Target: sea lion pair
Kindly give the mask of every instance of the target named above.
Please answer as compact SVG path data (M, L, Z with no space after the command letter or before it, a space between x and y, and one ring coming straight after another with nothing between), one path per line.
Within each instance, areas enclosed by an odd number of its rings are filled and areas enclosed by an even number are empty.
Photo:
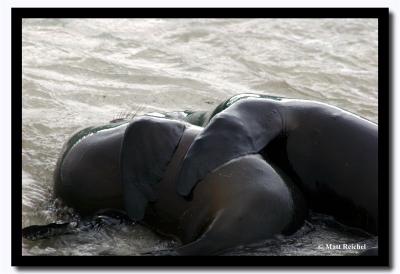
M265 239L281 233L290 233L299 228L306 217L309 208L319 212L332 215L342 222L376 234L378 221L377 210L378 167L377 158L377 125L341 109L321 103L303 100L294 100L248 94L236 96L224 102L211 113L200 112L190 113L182 118L171 114L164 117L147 116L137 117L128 122L111 123L105 126L89 128L75 134L65 146L55 171L55 195L85 216L101 209L110 208L125 211L131 219L141 222L158 232L179 239L183 245L176 251L182 255L213 255L233 247Z

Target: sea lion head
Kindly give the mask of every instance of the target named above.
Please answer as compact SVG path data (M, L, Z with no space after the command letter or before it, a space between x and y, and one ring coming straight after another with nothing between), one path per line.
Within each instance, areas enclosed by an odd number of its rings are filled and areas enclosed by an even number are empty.
M152 187L160 181L168 163L173 155L185 128L184 122L163 118L147 116L140 116L128 121L124 120L110 123L102 126L85 128L74 134L66 143L58 160L54 174L55 190L55 196L61 198L65 203L84 215L91 214L100 209L109 208L124 209L132 219L139 220L143 218L145 209L148 202L157 200L157 196Z

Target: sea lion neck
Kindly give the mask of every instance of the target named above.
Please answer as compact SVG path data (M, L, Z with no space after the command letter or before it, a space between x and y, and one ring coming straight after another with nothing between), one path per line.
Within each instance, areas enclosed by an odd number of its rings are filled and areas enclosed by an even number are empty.
M187 126L181 138L173 156L171 160L168 165L163 177L159 185L163 188L164 187L168 187L169 190L172 187L175 191L175 186L177 178L180 172L184 158L190 146L193 142L196 137L203 129L203 128L196 126L191 126Z

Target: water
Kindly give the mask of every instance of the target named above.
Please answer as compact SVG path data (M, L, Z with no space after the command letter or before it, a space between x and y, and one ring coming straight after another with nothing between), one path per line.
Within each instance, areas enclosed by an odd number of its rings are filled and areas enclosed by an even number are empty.
M139 109L141 113L156 111L197 110L210 110L223 100L237 93L250 92L295 98L317 100L341 107L377 123L378 70L377 19L216 19L212 20L160 19L24 19L23 24L22 49L23 57L22 98L22 177L23 203L22 222L23 226L53 222L57 220L69 220L76 217L70 208L61 208L52 196L52 173L61 147L71 134L80 128L109 121L122 113L130 113ZM124 226L34 242L23 240L23 255L134 255L172 248L178 243L163 239L141 226ZM376 240L355 235L329 225L328 217L318 216L293 237L274 239L248 247L241 247L229 253L235 255L343 255L357 253L354 251L338 251L321 248L326 243L366 243L370 246L376 245Z

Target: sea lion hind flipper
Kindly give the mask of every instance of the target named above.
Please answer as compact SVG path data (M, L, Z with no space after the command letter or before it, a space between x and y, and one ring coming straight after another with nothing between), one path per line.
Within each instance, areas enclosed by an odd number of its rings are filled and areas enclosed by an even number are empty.
M75 233L76 231L76 224L72 223L49 223L51 224L43 225L34 225L26 227L22 229L22 236L26 239L33 240L37 240L44 239L56 236Z
M234 214L237 213L237 209L222 209L216 213L214 218L203 233L195 240L177 248L176 251L178 255L187 256L210 256L223 254L245 243L252 242L256 237L260 236L259 232L255 233L244 233L252 224L242 220L241 216ZM246 220L251 222L250 218Z
M277 103L268 100L256 98L249 98L237 102L215 116L204 130L196 138L186 154L178 179L177 186L178 193L183 196L188 196L198 181L202 179L210 172L225 163L240 156L256 153L263 149L269 142L283 132L283 120Z
M147 116L133 120L127 128L124 135L121 153L121 174L124 191L124 199L125 207L129 217L136 221L143 219L146 207L148 202L157 200L157 196L153 189L153 185L159 182L175 150L184 131L185 125L181 122L168 119Z
M232 247L231 241L227 235L231 235L223 228L229 227L230 222L223 218L223 211L219 211L214 219L209 225L205 232L197 239L176 249L177 255L190 256L202 256L217 255L228 248Z
M57 236L65 235L70 234L75 234L84 231L98 230L106 226L112 226L124 224L131 225L136 224L126 216L125 212L120 210L110 209L105 209L95 213L92 217L87 220L81 221L68 222L60 223L52 223L45 225L34 225L26 227L22 229L22 235L25 239L34 240L38 240L50 238Z

